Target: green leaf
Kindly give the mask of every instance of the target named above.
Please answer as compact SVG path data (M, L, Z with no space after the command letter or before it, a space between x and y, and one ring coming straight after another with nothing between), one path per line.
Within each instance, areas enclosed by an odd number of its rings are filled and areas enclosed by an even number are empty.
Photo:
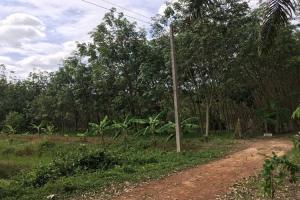
M142 124L147 124L148 123L147 120L141 119L133 119L131 120L133 123Z
M166 141L168 142L169 141L175 137L175 133L171 134L168 136Z
M300 106L293 112L292 117L294 119L300 119Z

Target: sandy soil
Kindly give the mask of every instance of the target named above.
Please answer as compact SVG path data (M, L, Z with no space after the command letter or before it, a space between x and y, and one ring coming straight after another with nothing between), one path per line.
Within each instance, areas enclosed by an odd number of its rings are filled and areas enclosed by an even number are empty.
M292 146L291 142L287 139L275 139L267 139L255 140L247 143L246 148L230 155L220 160L216 161L180 172L167 177L160 180L142 184L132 189L128 190L114 199L117 200L209 200L216 199L218 195L224 194L230 186L244 178L254 175L261 170L265 158L271 156L273 151L278 155L284 155Z

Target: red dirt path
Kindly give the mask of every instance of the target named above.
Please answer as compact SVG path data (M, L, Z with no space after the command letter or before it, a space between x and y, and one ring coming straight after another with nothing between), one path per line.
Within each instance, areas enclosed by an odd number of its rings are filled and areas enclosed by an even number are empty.
M115 200L211 200L216 199L218 195L224 194L232 184L242 179L256 174L262 167L264 161L267 156L271 156L273 151L278 155L284 155L292 146L291 142L287 139L264 139L251 142L247 148L238 152L231 154L223 159L206 164L174 174L160 180L142 184L126 192L115 198Z

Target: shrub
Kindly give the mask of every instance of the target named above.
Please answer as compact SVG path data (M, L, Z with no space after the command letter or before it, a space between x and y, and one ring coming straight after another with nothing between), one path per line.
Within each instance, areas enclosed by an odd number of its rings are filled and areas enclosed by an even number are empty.
M55 127L52 125L47 125L46 127L41 129L44 134L49 135L53 135L55 130Z
M300 153L300 138L298 135L294 137L293 140L293 144L295 151L296 151Z
M105 146L105 143L104 136L107 132L111 128L109 124L110 122L109 123L108 118L106 115L98 124L94 123L89 123L90 127L91 125L92 132L96 135L97 135L101 136L101 140L103 145Z
M106 170L112 167L117 164L117 160L107 155L102 151L96 151L92 152L80 152L69 154L62 158L58 158L48 165L39 167L33 174L29 174L29 177L24 177L23 185L31 186L36 187L40 187L44 185L51 180L55 180L61 177L74 175L76 172L86 170L84 171L91 170Z
M15 164L11 163L0 163L0 180L3 179L7 179L17 174L23 170L25 170L27 167L24 165Z
M25 120L24 115L17 112L11 112L6 115L6 118L3 123L4 125L5 126L3 131L6 132L11 132L8 127L11 127L11 130L20 131L24 129L25 124Z
M292 118L295 119L300 119L300 105L293 113Z
M292 161L285 156L283 157L279 157L274 153L273 152L273 157L270 159L265 160L263 167L262 178L263 176L263 186L262 184L263 190L265 195L269 196L273 199L275 195L277 188L284 183L284 182L287 178L291 183L295 183L297 180L297 176L296 174L300 172L300 166L296 165L297 164L292 163ZM293 138L294 147L292 151L296 151L296 154L299 155L299 138Z

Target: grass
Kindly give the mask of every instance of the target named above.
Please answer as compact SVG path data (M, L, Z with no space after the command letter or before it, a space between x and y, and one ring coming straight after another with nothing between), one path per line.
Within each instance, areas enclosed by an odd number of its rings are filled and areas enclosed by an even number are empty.
M128 144L124 144L122 140L116 141L107 138L109 144L104 150L103 146L99 143L99 138L88 138L83 141L82 139L70 137L66 139L56 136L45 138L41 136L19 136L8 138L0 137L0 199L44 199L49 195L53 194L59 199L67 199L85 193L101 193L107 195L113 191L121 190L124 185L133 184L159 178L175 171L213 160L222 157L232 149L235 143L232 137L228 134L220 134L210 138L207 144L200 138L195 135L184 136L183 145L184 152L179 154L175 152L175 142L173 141L166 143L165 137L157 137L153 142L146 138L129 138ZM42 179L43 184L38 186L34 185L34 181ZM100 162L109 162L108 167L100 167ZM104 152L104 154L99 154L99 152Z

